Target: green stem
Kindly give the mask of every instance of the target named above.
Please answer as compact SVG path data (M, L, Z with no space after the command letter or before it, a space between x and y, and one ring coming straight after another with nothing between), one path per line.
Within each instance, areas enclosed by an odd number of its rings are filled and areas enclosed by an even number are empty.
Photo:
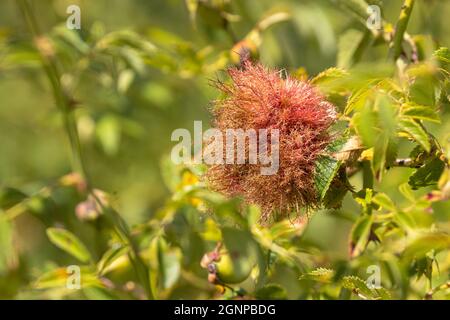
M103 206L101 202L92 190L92 186L88 177L84 160L82 154L81 145L75 118L73 117L71 101L65 92L61 82L61 74L55 61L53 56L47 56L38 46L38 50L44 70L50 82L56 103L62 114L66 131L70 142L72 158L74 170L80 174L84 179L87 185L88 190L94 197L98 203L113 221L115 233L121 238L130 246L131 250L129 256L130 260L134 267L140 281L149 299L153 299L147 266L140 257L138 247L132 238L125 222L117 212ZM37 21L27 0L18 0L19 7L23 14L34 39L34 41L39 41L45 39L40 30Z
M358 63L361 59L365 51L373 41L372 37L372 33L367 29L366 29L363 36L358 45L352 56L351 63L351 65L354 65Z
M393 57L395 62L399 58L403 50L402 47L403 42L405 33L408 25L414 4L415 0L404 0L404 3L401 9L400 15L395 29L395 33L393 41Z

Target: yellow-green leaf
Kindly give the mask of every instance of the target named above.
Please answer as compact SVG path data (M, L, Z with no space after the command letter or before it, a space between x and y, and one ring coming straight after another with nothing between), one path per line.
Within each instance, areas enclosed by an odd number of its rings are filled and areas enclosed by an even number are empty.
M333 278L335 274L334 270L325 268L318 268L316 269L311 271L307 273L300 276L300 280L311 280L323 283L330 283Z
M430 152L431 148L431 146L428 135L425 131L420 125L420 124L411 118L402 118L399 122L400 128L409 135L417 142L428 152Z

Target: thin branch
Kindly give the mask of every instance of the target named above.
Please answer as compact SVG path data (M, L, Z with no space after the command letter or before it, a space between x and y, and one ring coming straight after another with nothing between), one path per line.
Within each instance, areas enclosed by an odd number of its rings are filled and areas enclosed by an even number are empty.
M417 161L416 159L408 158L401 158L397 159L389 166L394 167L403 167L416 168L420 168L424 163L421 161Z

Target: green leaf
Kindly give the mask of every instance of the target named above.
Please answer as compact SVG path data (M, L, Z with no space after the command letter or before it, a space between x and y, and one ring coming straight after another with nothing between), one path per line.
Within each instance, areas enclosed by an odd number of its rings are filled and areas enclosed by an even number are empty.
M414 194L409 184L410 183L404 183L400 185L398 189L399 189L400 193L407 199L412 202L415 202L416 199Z
M174 95L168 87L169 86L154 82L148 82L142 89L142 96L144 100L150 103L150 104L163 109L173 104L174 100Z
M39 53L31 47L20 47L18 48L11 48L5 55L0 62L0 65L3 70L7 69L24 68L37 68L41 66L41 61Z
M119 31L111 32L98 41L96 45L97 49L104 50L110 49L111 47L122 48L132 48L144 53L148 55L152 55L157 52L157 48L149 41L140 35L132 31L128 30L121 30Z
M185 0L186 6L189 12L190 18L192 23L195 23L198 6L198 0Z
M421 258L425 256L429 252L433 250L436 253L442 250L446 250L450 249L450 235L446 233L442 232L429 232L431 233L422 234L413 239L407 246L403 253L402 258L408 261L414 258Z
M417 189L421 187L436 185L446 165L440 159L434 158L429 161L423 166L415 170L413 174L409 178L408 182L412 189Z
M346 136L341 136L343 137L339 137L334 140L327 145L326 150L329 154L337 153L342 150L348 141L352 139L350 137L350 139Z
M229 256L232 257L230 270L234 270L238 274L245 275L247 270L250 271L254 266L258 265L260 271L265 270L266 262L263 256L260 248L257 242L253 239L252 235L249 231L236 229L228 227L222 228L223 242ZM260 278L265 276L264 272L260 272Z
M367 18L368 18L369 13L367 11L368 3L364 0L337 0L337 3L344 8L345 8L350 12L352 12L355 16L359 17L365 24Z
M353 58L355 53L364 37L363 33L360 30L350 29L342 34L339 38L337 62L337 66L341 68L348 68L352 66L354 62Z
M352 291L354 293L365 299L376 299L374 300L384 299L382 300L390 299L390 293L386 289L382 288L376 288L372 289L368 287L366 282L360 278L356 276L346 276L342 278L342 286L347 289Z
M400 129L407 133L417 142L428 152L430 152L431 148L431 146L428 135L419 123L414 120L410 118L401 118L399 122Z
M342 202L345 196L349 190L352 190L352 187L349 182L344 170L341 168L338 173L338 179L333 180L322 201L322 205L326 208L330 209L334 209L338 208L342 206Z
M361 139L364 145L368 148L373 147L375 144L376 139L379 135L379 131L377 129L378 120L377 113L373 110L371 106L366 103L362 107L361 105L360 111L354 115L352 119L352 123Z
M0 218L0 274L1 274L8 269L8 264L10 261L11 257L14 257L15 251L13 247L13 227L10 222Z
M131 70L130 69L126 69L122 71L119 74L117 82L117 89L119 93L123 94L127 92L133 81L135 77L135 73Z
M382 207L390 211L396 211L396 209L395 205L389 197L389 196L384 193L378 193L373 197L372 201Z
M360 255L365 249L368 243L373 222L373 215L361 215L355 223L352 229L350 236L350 253L351 257L356 257Z
M86 263L91 261L91 256L89 252L82 242L73 234L67 230L58 228L48 228L46 231L49 239L52 243L69 254L73 256L82 262Z
M118 151L120 145L121 135L121 125L118 118L113 115L107 115L102 117L97 124L96 129L96 134L98 139L106 154L111 155L109 156L115 155Z
M21 202L27 198L27 195L22 192L19 190L12 188L6 187L0 189L0 208L5 210Z
M275 24L289 20L291 18L291 14L289 12L285 11L276 11L272 12L269 12L266 14L264 16L258 23L257 29L261 31L264 31Z
M120 55L122 58L132 70L139 74L144 74L145 72L145 64L141 54L138 50L132 48L126 47L120 49Z
M303 36L311 38L311 37L315 37L321 53L325 55L336 50L336 38L332 23L331 22L323 7L314 2L309 2L304 1L300 2L297 2L295 6L290 6L289 11L292 15L292 23Z
M257 299L266 300L286 300L287 298L287 294L286 289L285 289L279 285L275 284L269 284L259 289L255 292L255 296Z
M324 156L319 157L316 162L315 175L314 177L316 189L320 200L323 200L331 184L337 173L340 166L341 166L342 162L330 156Z
M412 82L409 88L409 101L413 101L415 104L420 105L434 107L436 104L436 86L439 84L436 77L436 67L431 64L417 64L419 65L411 66L407 71L407 73Z
M179 186L182 180L181 178L183 170L187 170L181 165L176 165L172 160L171 162L170 156L165 155L167 156L163 156L160 162L160 169L163 180L165 184L171 192L175 192Z
M316 76L312 79L311 78L311 83L318 85L325 84L334 80L339 79L349 74L344 69L332 67L323 71Z
M402 211L398 211L394 216L394 220L403 230L408 231L409 231L415 228L416 227L416 223L412 216L409 214Z
M270 239L279 241L282 240L287 240L291 239L296 236L299 236L302 232L302 228L297 227L293 227L292 222L288 220L283 220L279 222L278 222L271 226L269 231L270 237Z
M402 115L413 119L430 121L439 123L440 121L439 116L434 109L428 106L421 106L412 104L402 105L403 110Z
M55 36L59 37L81 53L83 54L87 54L90 49L88 44L80 37L79 33L74 30L69 30L71 29L66 28L66 26L62 26L55 28L53 31L55 35Z

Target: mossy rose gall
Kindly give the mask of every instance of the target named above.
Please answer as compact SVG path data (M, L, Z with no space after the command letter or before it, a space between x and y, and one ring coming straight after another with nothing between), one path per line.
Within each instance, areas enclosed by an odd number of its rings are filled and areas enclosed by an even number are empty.
M243 164L230 164L210 165L206 178L211 188L228 196L241 196L248 202L260 205L263 210L263 218L268 219L274 211L284 215L294 211L298 213L302 207L307 209L317 207L319 203L314 184L315 161L333 139L328 129L336 120L335 106L325 100L324 96L311 84L288 76L283 78L280 71L266 68L260 64L245 60L240 68L234 67L229 69L230 83L217 82L217 87L221 90L225 97L214 102L213 113L215 127L223 132L228 129L279 130L279 169L276 175L260 175L260 164L251 164L248 160Z

